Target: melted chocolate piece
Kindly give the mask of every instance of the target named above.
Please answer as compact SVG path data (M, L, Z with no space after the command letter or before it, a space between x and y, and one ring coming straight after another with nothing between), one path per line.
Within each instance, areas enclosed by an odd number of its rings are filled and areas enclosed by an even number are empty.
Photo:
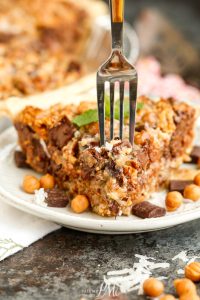
M200 165L200 146L194 146L190 155L192 160L192 164L193 163L197 164L196 163Z
M14 156L15 163L18 168L29 168L29 166L26 162L26 155L21 151L15 151Z
M164 216L166 214L166 210L163 208L152 204L149 202L145 201L143 202L142 202L133 206L132 211L133 214L138 217L143 219L148 218L156 218Z
M11 33L8 33L0 32L0 43L6 43L10 42L13 38L14 36L15 38L15 35Z
M69 201L69 200L68 196L66 192L57 188L53 188L55 189L46 189L45 191L48 195L47 199L45 200L48 206L51 207L66 207Z
M181 193L183 193L184 190L187 185L188 187L188 185L193 183L193 181L191 180L171 180L169 184L169 191L177 191Z
M66 145L73 136L75 129L73 125L69 120L67 117L64 117L59 125L49 130L49 139L52 144L60 149Z
M81 66L78 62L74 61L70 62L70 63L67 69L67 72L71 72L75 71L80 72L81 70Z
M122 186L124 181L123 178L123 173L122 169L117 168L117 167L114 161L113 160L109 160L107 164L106 165L107 168L112 177L116 178L117 181L120 186Z

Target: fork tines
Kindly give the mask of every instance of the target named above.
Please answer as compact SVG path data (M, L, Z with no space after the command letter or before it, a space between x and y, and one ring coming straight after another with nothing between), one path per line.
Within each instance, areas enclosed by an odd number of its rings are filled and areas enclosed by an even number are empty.
M134 138L135 117L136 111L137 86L137 77L131 77L131 79L124 79L122 77L119 79L113 79L109 80L101 77L101 75L97 74L97 91L98 107L100 138L100 142L101 146L105 144L105 100L104 102L105 94L105 83L108 82L110 83L110 140L114 139L114 130L115 108L115 83L119 82L119 133L118 137L123 140L124 114L124 93L125 83L128 82L129 84L129 124L129 140L131 144L133 144Z

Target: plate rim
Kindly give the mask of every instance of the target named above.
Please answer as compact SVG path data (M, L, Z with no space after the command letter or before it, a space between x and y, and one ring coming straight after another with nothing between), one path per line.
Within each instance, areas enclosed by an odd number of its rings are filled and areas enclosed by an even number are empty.
M76 214L70 215L74 213L66 210L66 213L63 213L64 208L54 208L44 207L26 200L20 199L17 196L13 195L2 186L0 181L0 200L1 200L14 207L21 210L33 215L49 220L67 227L73 227L74 229L99 233L113 232L113 234L117 233L119 234L128 233L145 232L164 229L170 227L178 225L200 218L200 206L194 209L188 210L158 218L144 219L137 218L131 219L131 217L125 216L115 218L105 217L98 216L91 212L92 215L98 218L90 218L90 216L84 218ZM0 139L2 139L10 135L13 140L14 126L10 126L12 127L7 128L4 132L0 134ZM5 159L0 159L0 164L5 163ZM5 144L5 147L9 145L11 144Z

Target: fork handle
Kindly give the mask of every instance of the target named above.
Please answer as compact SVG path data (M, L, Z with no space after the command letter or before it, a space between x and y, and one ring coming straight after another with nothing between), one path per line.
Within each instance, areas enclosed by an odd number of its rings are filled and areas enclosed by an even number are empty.
M124 15L124 4L125 0L110 0L110 6L111 18L111 22L112 42L112 49L115 50L123 51L123 35Z

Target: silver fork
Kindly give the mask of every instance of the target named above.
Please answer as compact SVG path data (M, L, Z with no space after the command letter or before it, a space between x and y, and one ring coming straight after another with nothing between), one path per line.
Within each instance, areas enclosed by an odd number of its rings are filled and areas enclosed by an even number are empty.
M114 110L115 102L114 104L115 84L117 82L119 82L120 108L119 138L123 140L124 112L124 90L125 82L129 82L129 100L130 104L129 127L129 141L133 146L134 136L135 122L137 91L137 74L136 70L133 65L129 63L123 54L123 38L124 16L124 0L110 0L111 27L112 39L112 50L111 54L109 58L99 69L97 73L97 91L98 111L99 119L100 141L101 146L105 144L105 103L104 99L105 95L105 83L109 81L110 87L110 140L114 139Z

